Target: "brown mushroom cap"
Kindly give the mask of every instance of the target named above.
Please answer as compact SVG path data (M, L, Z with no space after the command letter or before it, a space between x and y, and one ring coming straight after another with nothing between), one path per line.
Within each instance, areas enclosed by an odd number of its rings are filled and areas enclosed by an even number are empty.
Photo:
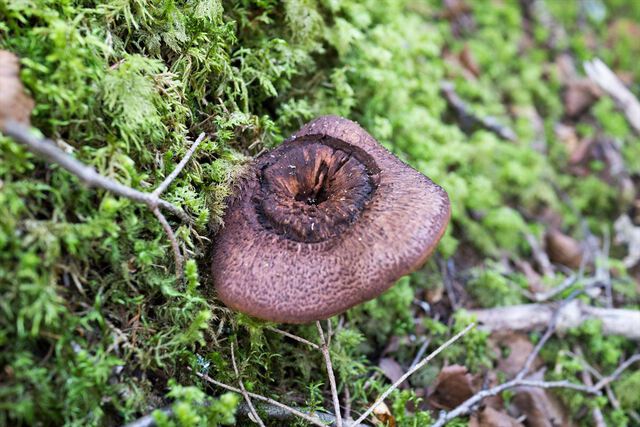
M389 288L402 276L416 270L427 260L443 234L450 216L449 200L445 191L426 177L405 164L388 151L356 123L336 116L325 116L310 122L277 148L259 157L241 183L239 192L230 203L224 218L225 226L214 241L213 275L219 298L228 306L258 318L282 323L305 323L330 317L377 296Z

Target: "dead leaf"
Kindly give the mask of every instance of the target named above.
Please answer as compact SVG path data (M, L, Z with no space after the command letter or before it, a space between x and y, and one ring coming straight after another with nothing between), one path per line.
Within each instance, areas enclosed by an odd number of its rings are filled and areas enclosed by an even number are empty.
M571 268L576 269L580 266L583 254L583 249L579 242L556 229L551 229L547 231L545 238L546 246L547 251L552 262L559 263Z
M497 370L505 373L509 377L514 377L522 368L529 355L533 350L534 347L526 334L514 332L505 331L492 334L489 340L498 356ZM532 369L536 369L542 363L539 358L535 358Z
M389 427L395 427L396 423L395 419L387 405L383 402L382 402L374 408L373 412L374 416L386 426Z
M25 93L24 88L19 78L19 59L12 53L4 50L0 50L0 128L3 128L5 120L11 120L28 125L30 121L30 116L34 106L33 100Z
M489 407L484 407L482 410L472 416L468 426L485 427L524 427L524 425L505 413Z
M601 92L598 86L591 80L586 78L573 80L568 83L563 96L565 108L565 113L572 118L576 118L589 109L601 95Z
M396 360L391 358L381 358L379 362L379 367L382 371L385 376L393 383L395 383L405 373L404 370ZM406 386L406 382L399 387Z
M510 402L521 414L526 416L526 422L528 427L547 427L572 426L569 415L558 399L553 396L553 394L543 389L531 387L519 387L514 389L515 395ZM536 380L544 380L543 371L539 371L527 379Z
M436 408L449 410L459 405L474 394L474 389L472 383L472 377L466 367L458 365L452 365L443 368L436 379L429 397L429 403Z

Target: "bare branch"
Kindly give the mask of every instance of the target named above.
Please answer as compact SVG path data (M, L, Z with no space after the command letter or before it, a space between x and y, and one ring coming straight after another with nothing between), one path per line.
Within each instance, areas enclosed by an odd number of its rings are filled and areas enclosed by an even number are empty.
M2 132L16 141L26 146L29 150L51 162L56 163L77 177L88 187L99 188L109 191L119 196L138 202L146 204L161 224L170 242L174 254L176 267L176 275L182 278L183 270L183 259L176 236L168 222L159 209L160 208L172 213L188 224L193 224L192 220L182 209L159 197L160 195L180 173L199 145L206 138L203 132L189 149L184 157L171 174L151 193L139 191L100 174L92 167L84 164L57 147L53 141L35 135L28 126L8 119L2 128Z
M440 83L440 89L446 101L458 117L462 130L467 132L477 127L481 127L495 134L499 137L506 140L513 141L517 141L517 136L513 130L507 126L501 124L493 117L480 117L474 114L469 107L459 96L455 91L453 83L446 81Z
M367 418L380 403L384 401L387 397L415 372L424 366L436 356L471 330L475 325L475 323L471 323L461 331L455 335L439 347L410 369L384 392L382 394L374 403L371 407L364 412L354 423L358 424Z
M267 327L266 329L270 330L271 331L282 335L310 346L315 349L320 350L320 346L314 343L296 335L290 333L286 331L273 327Z
M54 142L48 139L42 139L33 134L28 126L12 121L6 121L3 131L6 135L23 144L31 151L50 161L58 164L76 176L89 187L101 188L128 199L146 204L151 207L157 206L174 214L187 223L192 223L191 218L180 208L152 194L139 191L97 173L95 169L82 163L58 148Z
M578 300L574 300L564 306L560 311L556 330L563 333L569 329L577 327L587 320L595 319L601 321L603 335L618 335L634 340L640 340L640 312L636 310L593 307ZM548 325L554 313L554 304L527 304L487 309L469 310L470 314L476 316L481 329L489 331L506 330L529 332L535 330L542 330Z
M247 395L254 399L266 402L270 404L278 407L299 417L308 421L314 425L321 427L326 427L326 425L316 417L305 413L267 397L247 391ZM240 394L242 394L242 390L215 380L207 375L195 372L197 376L210 383L227 390Z
M261 427L265 427L265 425L255 409L240 377L236 362L233 343L231 343L231 356L233 368L237 378L240 389L248 407L249 411L252 416L254 421Z
M153 213L157 218L161 224L170 242L174 255L176 267L176 275L179 279L183 274L183 257L180 251L179 245L173 230L168 222L164 216L157 207L151 209Z
M624 370L625 370L635 363L640 361L640 353L639 353L632 356L624 362L610 375L599 380L594 387L599 390L612 382L617 380Z
M255 405L267 418L282 421L290 421L294 416L293 414L276 406L265 403L259 403ZM326 427L331 427L336 426L336 419L334 414L323 412L314 412L313 415ZM366 424L353 424L343 417L343 422L346 427L370 427ZM249 413L249 409L246 404L241 404L238 409L239 415L244 415ZM304 408L299 410L307 412Z
M450 412L442 411L436 423L430 427L442 427L448 422L460 416L468 415L473 411L474 407L484 399L488 397L495 396L509 389L522 386L547 389L556 388L567 388L592 394L599 394L599 390L580 384L572 383L568 381L556 381L550 382L521 379L515 379L489 389L480 391L468 399Z
M604 90L616 103L626 116L627 120L636 133L640 134L640 103L633 94L611 70L604 62L597 58L584 63L585 71L589 78Z
M152 193L154 196L159 197L177 177L188 162L198 147L205 137L205 133L201 133L196 140L189 149L185 155L176 167L165 179Z
M564 299L554 313L550 320L549 324L545 333L536 345L532 352L528 356L520 372L516 375L515 379L519 380L524 378L529 371L533 362L541 350L542 348L555 332L562 308L564 307L578 296L583 290L578 290L571 293L568 297Z
M336 427L342 427L342 419L339 400L336 383L331 361L329 350L320 321L317 321L316 324L319 334L321 345L320 347L325 361L327 373L329 380L336 419Z

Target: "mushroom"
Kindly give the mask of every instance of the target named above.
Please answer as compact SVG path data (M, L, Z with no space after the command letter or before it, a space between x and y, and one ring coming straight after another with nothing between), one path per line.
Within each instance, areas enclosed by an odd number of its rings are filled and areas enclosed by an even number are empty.
M325 116L308 123L277 148L258 157L240 183L238 192L230 202L224 217L224 226L214 242L212 270L218 297L229 307L261 319L283 323L305 323L328 318L358 304L374 298L389 288L401 277L421 267L433 251L444 232L450 217L449 199L445 191L426 177L396 158L355 122L336 116Z

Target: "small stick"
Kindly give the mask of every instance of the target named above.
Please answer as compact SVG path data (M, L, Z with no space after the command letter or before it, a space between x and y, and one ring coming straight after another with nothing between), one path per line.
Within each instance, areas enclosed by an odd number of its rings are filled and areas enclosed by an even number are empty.
M534 360L541 350L542 348L555 332L562 308L566 306L571 301L577 297L583 290L576 290L563 300L559 306L555 311L544 334L527 358L522 368L518 373L515 378L517 380L523 379L529 371Z
M28 126L11 120L6 120L2 132L16 141L26 146L29 150L51 162L56 163L74 175L89 187L100 188L134 201L146 204L161 224L170 242L175 259L176 269L176 275L180 278L183 273L183 258L175 235L164 215L160 212L160 208L172 213L188 224L192 224L193 220L188 216L184 210L161 198L160 194L166 189L182 170L206 135L202 132L172 173L167 176L157 189L150 193L137 190L122 184L117 181L99 174L93 167L84 164L57 147L55 143L49 139L37 137Z
M174 255L176 267L176 277L182 277L183 273L183 257L180 251L179 245L174 232L170 225L165 217L157 207L152 209L152 213L155 215L162 226L170 242Z
M576 384L565 380L549 382L520 379L515 379L489 389L480 391L450 412L443 411L436 422L430 427L442 427L448 422L458 417L471 413L473 407L487 397L495 396L508 389L520 386L541 388L545 389L556 388L567 388L592 394L599 394L599 390L580 384Z
M627 120L636 133L640 134L640 103L630 90L626 88L622 82L612 70L602 61L598 58L585 62L584 66L587 76L609 95L616 103L626 116Z
M329 350L320 321L316 321L316 324L319 334L321 346L321 350L325 361L327 373L329 379L336 420L336 427L342 427L342 419L340 406L336 383L331 360ZM354 423L359 425L359 422Z
M640 353L637 353L629 358L623 363L610 375L599 380L594 387L599 390L612 382L617 380L624 370L625 370L635 363L640 361Z
M373 405L362 414L354 423L356 425L360 423L368 417L378 405L382 402L401 384L415 372L420 369L446 348L450 346L468 332L475 326L475 323L471 323L465 328L447 341L409 370L393 384L375 401Z
M253 419L260 427L265 427L265 425L255 409L240 377L236 362L234 351L234 346L231 342L231 356L233 368L237 378L238 378L238 383L243 396L248 406L250 413L253 417Z
M310 346L311 347L315 349L320 350L320 346L314 343L296 335L290 333L286 331L273 327L267 327L266 329L270 330L271 331L282 335Z
M317 418L307 414L267 397L247 391L247 395L254 399L263 401L278 407L299 417L308 421L314 425L321 427L326 427L326 425L317 419ZM227 385L212 378L205 374L194 372L200 378L210 383L222 388L239 394L243 394L241 390L235 387Z
M176 167L163 181L152 193L154 196L159 197L168 187L175 179L180 173L186 165L198 147L205 137L205 133L201 133L196 140L191 146L185 155Z

